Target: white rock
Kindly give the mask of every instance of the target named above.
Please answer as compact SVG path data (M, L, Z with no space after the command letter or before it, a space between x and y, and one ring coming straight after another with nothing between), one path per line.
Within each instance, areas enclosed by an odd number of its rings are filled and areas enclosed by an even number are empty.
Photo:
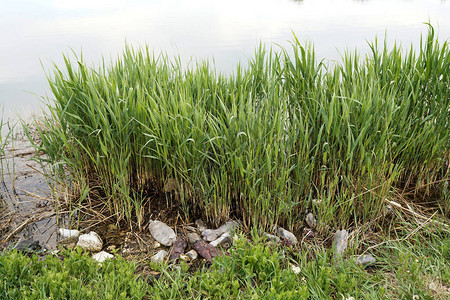
M334 236L333 241L333 249L334 249L337 256L342 256L343 254L347 248L348 243L348 239L349 235L347 231L345 229L343 230L337 230L337 231Z
M186 255L192 260L194 260L198 258L198 255L196 251L195 250L191 250L187 252Z
M72 230L63 228L59 228L58 231L59 235L63 238L68 239L77 239L80 235L80 231L76 230Z
M162 244L166 246L170 246L174 243L176 239L176 235L174 231L174 230L164 223L159 221L151 221L149 225L149 229L151 234L155 240Z
M103 245L102 241L100 237L96 232L92 231L88 234L83 234L79 236L79 239L77 245L78 246L85 250L97 252L97 251L101 251Z
M299 274L301 271L300 267L293 265L295 264L290 264L291 271L295 274Z
M165 250L161 250L156 253L156 254L151 257L151 261L155 263L162 263L167 255L168 255L168 252Z
M97 253L92 256L93 259L100 263L104 262L107 259L113 259L114 257L115 256L107 252L103 251Z
M161 243L157 242L156 241L153 245L153 249L154 247L155 249L161 247Z
M287 240L293 244L297 244L298 242L297 238L295 236L292 232L288 231L283 228L279 227L277 230L277 232L278 236L282 239L286 239Z
M226 232L223 234L217 239L209 243L214 247L217 247L219 245L228 238L231 242L230 234L227 232Z

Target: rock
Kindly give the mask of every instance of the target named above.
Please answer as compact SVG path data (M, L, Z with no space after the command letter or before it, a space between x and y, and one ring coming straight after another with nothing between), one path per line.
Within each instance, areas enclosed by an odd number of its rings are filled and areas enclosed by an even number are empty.
M153 245L153 248L156 249L160 247L161 247L161 243L160 243L156 241Z
M308 213L305 219L305 220L307 224L311 229L315 229L317 225L317 221L314 217L312 213Z
M158 264L163 262L165 258L168 254L169 253L165 250L161 250L156 253L156 254L151 257L151 261Z
M203 240L200 240L195 243L194 243L192 247L200 256L204 258L210 262L212 262L212 259L217 256L217 253L214 247Z
M179 256L180 260L186 261L190 261L190 257L189 256L185 254L182 254Z
M170 246L175 242L176 238L175 232L169 226L162 222L158 221L150 221L149 228L151 234L155 240L166 246Z
M355 262L358 265L360 265L364 267L368 266L368 265L373 263L377 260L371 255L370 254L366 255L362 255L357 258Z
M169 258L170 261L178 259L180 256L180 255L184 253L184 249L186 248L187 244L186 240L184 238L180 237L178 238L177 238L173 245L173 248Z
M292 232L288 231L283 228L279 227L277 230L277 234L282 240L286 240L292 244L294 245L298 243L298 241L294 234Z
M100 263L104 262L107 259L113 259L114 257L115 256L107 252L103 251L97 253L92 256L93 259Z
M39 242L40 241L35 241L32 239L25 239L27 240L22 240L12 249L15 249L19 251L27 253L32 253L41 250L42 248Z
M204 223L201 219L199 219L195 221L195 223L197 227L199 232L202 232L206 230L207 229L205 224Z
M188 233L187 236L188 240L190 244L194 244L196 242L201 239L200 235L194 232L190 232L192 233Z
M193 260L197 259L198 255L196 251L195 250L191 250L186 253L186 255L191 259L189 260Z
M218 247L220 244L223 248L227 249L231 247L232 243L232 241L229 233L227 232L226 232L223 234L217 239L209 243L214 247Z
M103 244L103 243L100 237L96 232L92 231L88 234L83 234L79 236L79 239L77 245L78 246L85 250L90 251L96 252L101 251Z
M348 243L348 239L349 235L348 233L345 229L343 230L338 230L335 234L333 240L333 248L337 256L342 256L345 251L347 248Z
M233 230L237 227L238 223L233 221L228 221L217 229L213 230L209 229L207 229L202 232L202 236L204 240L209 242L213 241L217 239L222 235L227 232L229 232Z
M290 264L290 268L293 273L295 274L299 274L301 271L300 267L293 265L295 264Z
M282 240L279 237L268 233L264 232L263 236L264 234L264 238L265 237L270 241L277 243L278 243Z
M198 229L194 227L189 225L187 225L183 227L184 229L190 232L196 232L197 230Z
M59 234L62 238L70 240L74 240L78 238L80 234L80 231L76 230L72 230L63 228L59 228L58 231Z

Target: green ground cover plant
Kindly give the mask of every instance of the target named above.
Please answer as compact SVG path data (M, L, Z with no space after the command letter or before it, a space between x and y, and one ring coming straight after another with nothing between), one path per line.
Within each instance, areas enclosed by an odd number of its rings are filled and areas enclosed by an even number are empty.
M36 256L28 256L13 251L0 253L0 298L5 299L350 299L411 299L415 297L422 299L446 299L450 292L450 237L448 233L430 238L426 244L414 238L407 243L390 242L380 249L377 262L366 268L359 266L351 259L336 258L327 249L297 249L268 244L253 230L251 234L251 241L244 235L239 234L229 254L215 258L211 266L204 266L193 271L183 262L179 265L165 264L149 266L160 276L154 277L136 273L136 264L125 261L119 257L115 260L105 262L100 266L87 255L79 251L63 252L60 257L52 256L40 259ZM290 264L300 267L300 271L297 275L291 269Z
M282 48L270 49L260 46L246 68L238 66L232 75L219 74L205 62L183 69L181 60L153 54L147 49L127 48L116 62L95 67L88 66L81 57L74 60L65 57L65 66L56 66L48 79L53 95L49 101L49 115L41 131L41 144L37 147L46 153L53 172L63 185L70 186L74 196L70 201L81 203L101 203L106 211L118 220L140 228L147 220L152 201L160 201L164 185L170 178L175 180L177 197L167 200L178 202L187 219L195 211L217 224L233 216L248 224L266 228L278 223L298 230L307 209L319 216L319 230L362 224L382 216L385 203L400 195L415 203L437 208L440 215L448 215L450 209L448 194L450 134L449 41L439 42L431 25L428 35L421 40L420 48L403 51L399 45L389 50L387 44L370 43L372 52L361 59L356 52L344 54L341 62L331 66L317 60L312 46L304 46L294 37L291 51Z

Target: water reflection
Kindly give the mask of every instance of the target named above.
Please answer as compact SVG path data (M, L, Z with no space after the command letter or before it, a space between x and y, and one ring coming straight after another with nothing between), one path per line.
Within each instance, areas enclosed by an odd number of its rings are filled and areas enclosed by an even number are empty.
M83 55L88 62L99 63L101 55L114 58L124 47L125 41L133 45L147 45L156 51L166 51L170 55L180 54L186 61L189 57L200 58L214 58L218 68L226 73L232 71L239 60L245 60L253 54L255 46L260 41L285 45L292 37L291 29L302 40L313 41L318 56L337 60L340 51L357 47L362 52L367 51L366 39L371 40L377 35L383 37L386 29L391 42L395 39L407 44L418 41L419 33L427 31L422 22L429 20L438 27L441 38L448 38L450 34L450 6L447 1L431 0L392 1L384 0L363 1L349 0L243 0L217 1L209 0L133 0L129 1L109 0L90 1L86 0L72 1L63 0L45 1L1 1L2 7L0 14L0 33L5 42L0 44L0 103L4 103L7 115L11 110L36 111L40 98L34 94L45 95L47 85L42 67L49 71L53 60L58 65L62 64L62 53L72 49L79 54L83 50Z

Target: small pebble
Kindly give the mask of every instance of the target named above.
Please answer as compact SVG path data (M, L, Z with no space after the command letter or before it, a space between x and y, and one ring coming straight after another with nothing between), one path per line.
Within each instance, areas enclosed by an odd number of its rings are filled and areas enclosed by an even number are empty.
M207 229L205 224L204 223L201 219L199 219L195 221L195 223L199 232L202 232L206 230Z
M356 264L365 267L369 265L370 264L374 263L376 260L372 255L368 254L369 255L363 255L359 256L356 260Z
M282 240L279 237L268 233L264 232L264 236L270 241L277 243L278 243Z
M156 254L151 257L151 261L158 264L158 263L162 263L167 255L168 255L168 252L165 250L161 250L156 253Z
M191 250L186 253L186 255L191 259L189 260L194 260L198 258L198 255L196 251L195 250Z
M312 213L311 213L307 214L307 215L305 220L307 224L311 229L315 229L317 225L317 221L314 217Z
M194 232L192 232L187 234L187 238L190 244L194 244L196 242L201 239L200 235Z
M286 240L288 241L292 244L297 244L298 242L297 238L295 236L292 232L289 231L284 229L284 228L279 227L277 230L277 234L282 240Z

